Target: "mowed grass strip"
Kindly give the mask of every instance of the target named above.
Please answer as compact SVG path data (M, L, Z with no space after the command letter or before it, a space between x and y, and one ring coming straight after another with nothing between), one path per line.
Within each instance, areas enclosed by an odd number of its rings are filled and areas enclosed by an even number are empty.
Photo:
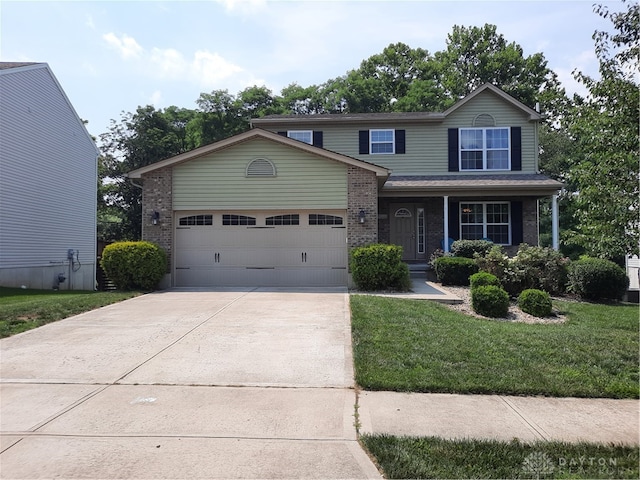
M535 324L515 323L470 317L433 302L358 295L351 295L351 301L354 357L357 383L364 389L416 392L534 395L566 397L638 398L639 335L637 306L625 304L608 305L566 302L557 302L554 306L568 316L568 320L561 324Z
M547 480L563 478L582 479L639 479L639 447L585 443L546 442L524 443L518 441L506 442L487 440L449 440L433 437L400 437L384 435L362 436L362 441L384 471L385 477L390 479L423 478L455 479L472 478L500 479L509 478L535 479L542 478Z
M137 296L140 292L117 292L69 291L37 290L0 287L0 339L81 313Z

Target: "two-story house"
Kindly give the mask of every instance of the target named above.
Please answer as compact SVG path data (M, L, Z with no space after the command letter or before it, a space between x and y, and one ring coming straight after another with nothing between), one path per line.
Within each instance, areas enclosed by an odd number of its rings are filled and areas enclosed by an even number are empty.
M0 62L0 285L19 288L93 290L96 286L96 242L97 162L99 153L92 138L48 65L44 63Z
M442 113L336 114L328 115L277 115L254 119L250 131L131 172L129 177L142 180L144 217L143 238L164 246L172 261L166 284L176 286L251 285L346 285L348 281L348 252L351 247L377 242L402 245L405 261L425 263L437 248L447 250L454 239L488 239L514 252L520 243L538 244L538 200L556 196L561 184L538 173L538 123L542 116L494 86L484 85ZM554 217L554 235L557 243L557 213Z

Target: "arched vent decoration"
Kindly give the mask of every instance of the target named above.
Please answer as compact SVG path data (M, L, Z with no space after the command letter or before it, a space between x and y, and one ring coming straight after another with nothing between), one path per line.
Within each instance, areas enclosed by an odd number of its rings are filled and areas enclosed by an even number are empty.
M476 117L475 118L473 124L476 127L494 127L495 125L495 120L493 116L485 113L486 114L481 114Z
M264 158L257 158L250 162L247 167L246 172L246 177L272 177L276 176L276 170L274 164L270 161Z
M411 218L412 216L412 214L408 209L404 208L400 208L395 212L394 216L397 218Z

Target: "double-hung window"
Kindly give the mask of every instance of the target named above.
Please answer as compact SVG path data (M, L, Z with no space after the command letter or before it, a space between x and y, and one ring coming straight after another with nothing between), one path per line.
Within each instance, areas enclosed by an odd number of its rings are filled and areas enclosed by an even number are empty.
M391 129L386 129L384 130L370 130L370 154L395 154L395 130Z
M460 171L481 170L508 170L511 168L510 163L510 133L509 128L461 128L459 131L460 158Z
M288 137L308 144L313 145L313 130L291 130L286 132Z
M497 244L507 245L511 245L510 232L510 206L509 202L482 202L466 203L460 202L460 233L462 239L471 240L488 239Z

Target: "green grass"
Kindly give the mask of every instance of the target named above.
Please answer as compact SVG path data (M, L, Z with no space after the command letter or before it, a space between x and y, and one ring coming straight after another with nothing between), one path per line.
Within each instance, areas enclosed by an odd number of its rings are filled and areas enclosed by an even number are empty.
M556 301L555 306L569 319L563 324L534 324L514 323L470 317L433 302L353 295L351 301L354 356L357 383L365 389L398 391L620 398L639 398L639 357L638 306L625 304L607 305Z
M44 325L64 318L91 310L136 296L140 292L104 292L36 290L0 287L0 339Z
M386 478L396 479L413 478L430 478L449 479L472 478L501 479L505 478L580 479L639 479L639 447L604 445L584 443L573 444L561 442L548 442L522 443L518 441L506 442L483 440L447 440L431 437L416 438L380 435L362 437L362 442L374 456L383 470Z

